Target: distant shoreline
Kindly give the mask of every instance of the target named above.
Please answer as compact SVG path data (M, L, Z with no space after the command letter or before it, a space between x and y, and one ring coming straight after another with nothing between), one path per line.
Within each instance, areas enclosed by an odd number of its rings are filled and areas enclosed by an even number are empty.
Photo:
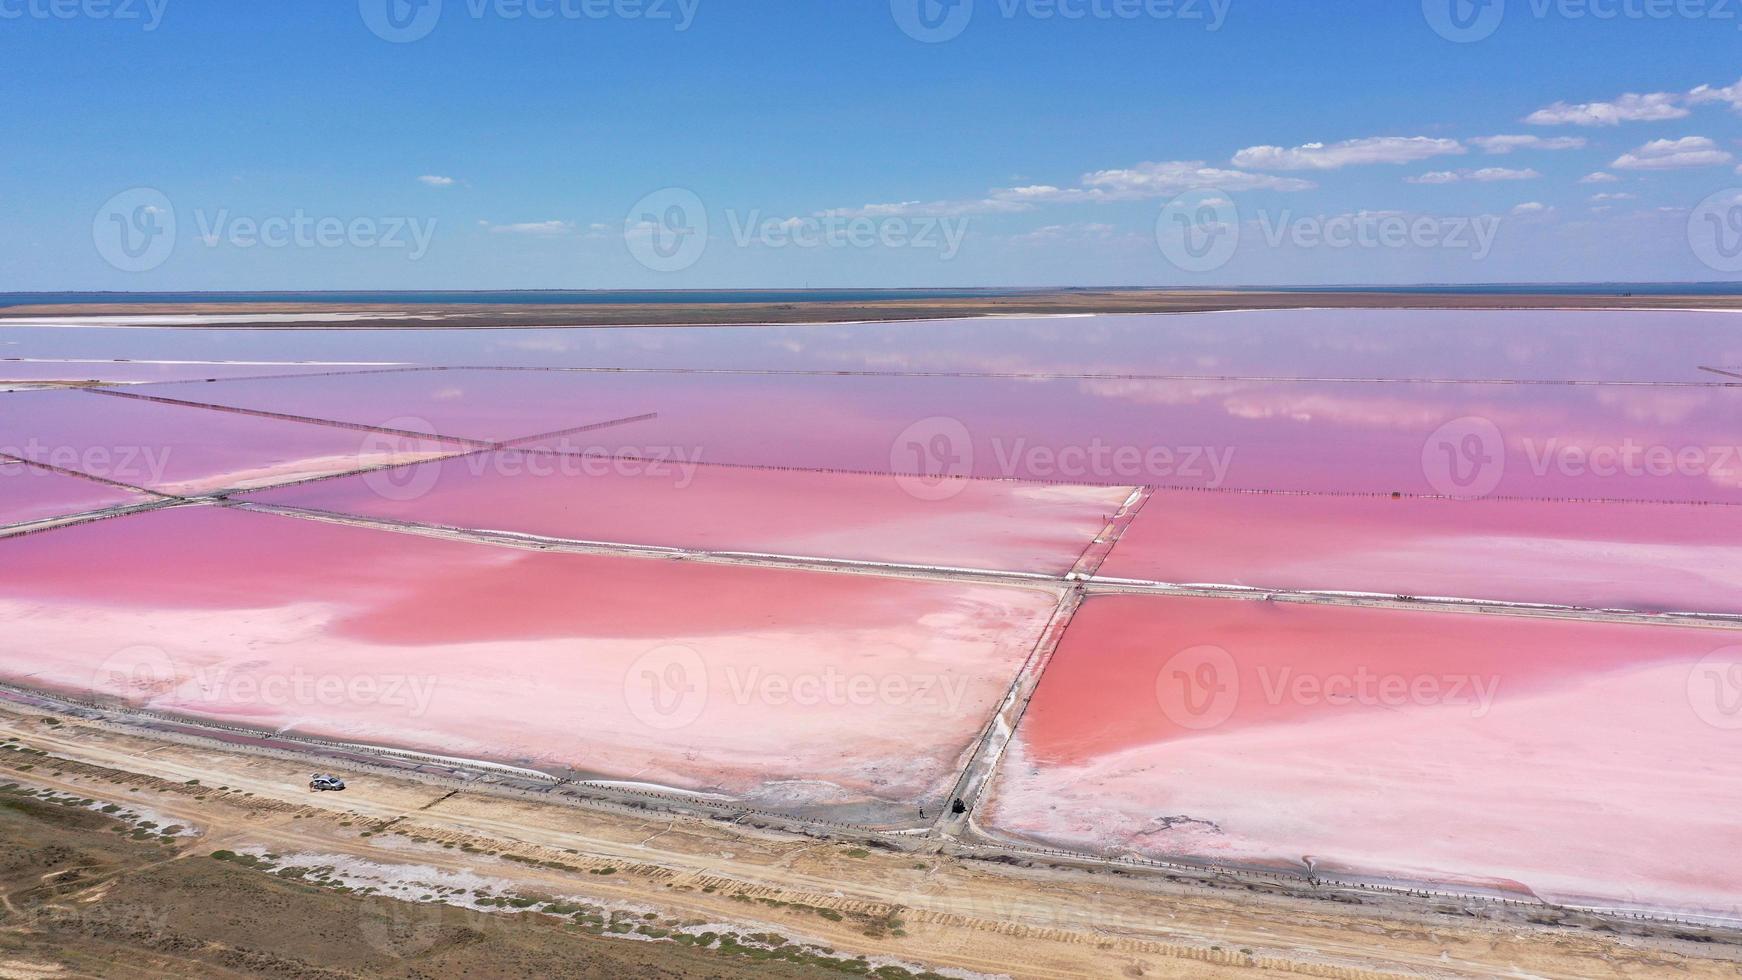
M1346 309L1537 309L1742 310L1742 293L1644 293L1623 288L1621 292L1554 292L1471 291L1425 287L1419 291L1376 289L1339 291L1077 290L985 292L945 295L892 291L884 298L835 299L825 290L806 300L762 300L759 290L736 294L758 299L724 300L720 292L697 294L697 300L649 302L365 302L264 300L54 302L0 307L0 328L15 319L57 317L225 316L222 324L167 324L200 328L253 329L452 329L553 327L734 325L915 320L973 317L1202 312L1323 308Z
M0 311L9 307L214 303L274 306L301 304L357 306L537 305L560 306L754 303L878 302L908 300L983 300L1077 294L1356 294L1610 296L1742 296L1742 281L1694 281L1686 282L1599 282L1374 284L1352 283L1324 285L1274 284L1187 288L1098 285L998 287L761 287L702 289L578 289L184 290L100 290L0 291Z

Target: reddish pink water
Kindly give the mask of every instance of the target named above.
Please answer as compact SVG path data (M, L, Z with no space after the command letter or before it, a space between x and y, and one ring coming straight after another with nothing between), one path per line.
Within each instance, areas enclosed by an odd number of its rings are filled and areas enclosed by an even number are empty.
M1516 881L1552 900L1620 902L1689 911L1734 908L1742 893L1742 831L1731 817L1742 802L1742 765L1719 701L1701 683L1698 662L1724 647L1731 634L1713 631L1320 607L1226 600L1102 597L1087 602L1046 673L992 794L986 819L998 831L1057 844L1141 854L1297 866L1308 855L1322 868L1418 880Z
M429 439L385 436L373 433L73 391L35 391L0 395L0 452L126 484L174 494L199 495L230 489L258 486L455 452L458 446Z
M912 818L914 805L934 806L1043 627L1057 598L1048 591L530 552L199 506L143 515L0 542L0 611L9 625L0 670L8 680L127 696L155 708L440 753L557 767L738 796L771 806L874 805L874 817ZM295 694L298 678L330 685L340 695ZM397 681L399 700L379 693Z
M1042 497L1010 484L980 484L936 500L937 481L703 467L685 487L637 475L529 481L453 463L365 480L313 484L273 498L403 519L679 546L1058 571L1120 488L1137 484L1381 494L1376 498L1159 493L1103 571L1111 575L1282 588L1403 592L1652 609L1738 611L1734 508L1546 503L1545 497L1742 502L1741 391L1698 366L1742 367L1733 314L1326 312L693 330L328 332L0 330L0 342L27 356L180 356L898 371L1151 373L1395 379L1391 381L1177 381L456 371L151 386L154 395L497 441L650 413L658 418L537 443L567 452L680 454L688 461L1061 480ZM198 507L0 541L0 674L19 682L121 694L156 707L308 733L600 773L870 821L938 804L1055 600L1046 591L542 554ZM1514 882L1550 898L1691 910L1742 907L1742 770L1726 705L1695 664L1731 632L1207 600L1098 598L1089 601L1048 672L979 817L997 832L1066 846L1332 869L1411 879ZM452 451L452 445L60 391L0 396L0 450L183 494L247 487ZM1406 378L1657 379L1705 386L1419 384ZM870 700L792 699L833 677L870 682ZM340 682L344 697L261 693L308 676ZM1535 498L1474 503L1387 499L1390 492ZM415 704L365 693L393 679L428 688ZM396 497L433 471L425 496Z
M448 435L496 440L654 411L655 420L525 445L583 451L678 449L707 461L884 472L952 473L1084 483L1426 494L1742 501L1742 456L1733 422L1742 412L1742 389L1303 382L1139 381L1026 381L981 378L829 377L449 371L424 374L163 386L154 390L231 404L373 424L411 416Z
M1239 694L1226 719L1211 727L1217 735L1252 726L1305 721L1321 714L1340 715L1377 706L1269 697L1289 671L1316 676L1353 676L1362 671L1418 677L1491 678L1506 698L1574 683L1589 675L1676 659L1696 660L1720 644L1707 631L1646 627L1622 627L1540 619L1344 608L1279 602L1114 596L1091 598L1074 620L1024 720L1024 738L1037 760L1074 763L1116 750L1199 735L1195 725L1206 717L1220 718L1219 708L1170 714L1158 705L1158 685L1178 685L1182 696L1195 677L1194 659L1175 659L1181 652L1210 644L1230 653L1214 678ZM1190 691L1208 694L1206 684Z
M1552 503L1528 501L1473 501L1159 491L1145 505L1100 570L1106 576L1180 583L1209 583L1286 590L1349 591L1662 611L1742 613L1742 508L1726 506Z
M964 479L931 489L889 477L739 469L666 460L632 463L506 451L419 465L398 487L383 488L379 477L351 477L253 493L245 499L386 519L456 527L513 531L543 536L687 548L1065 574L1130 495L1130 488L1052 486Z
M143 503L153 498L77 477L69 476L32 466L0 462L0 527L27 523L130 504Z

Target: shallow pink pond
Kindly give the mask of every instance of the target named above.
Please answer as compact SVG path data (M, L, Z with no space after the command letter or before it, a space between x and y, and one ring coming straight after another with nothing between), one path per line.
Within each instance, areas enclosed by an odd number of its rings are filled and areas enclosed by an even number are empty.
M1503 500L1465 500L1158 491L1146 503L1099 571L1104 576L1176 583L1237 585L1263 589L1367 592L1654 611L1742 613L1742 508L1716 505L1609 504Z
M374 369L365 365L348 365L163 363L92 360L44 361L0 361L0 389L8 382L75 382L98 381L131 385L165 382L194 382L212 379L231 379L261 376L285 376L335 372L366 371Z
M523 446L580 452L677 451L708 462L927 474L959 474L1079 483L1547 498L1569 497L1691 501L1742 501L1742 451L1733 424L1742 413L1742 388L1249 381L1032 381L978 378L806 377L729 374L607 374L468 370L379 376L158 386L153 392L260 409L492 441L649 413L659 417L594 432L524 441Z
M637 392L626 388L620 377L569 373L438 370L423 371L151 386L150 395L313 418L431 433L458 438L494 442L559 432L644 414L655 409L634 402Z
M195 329L9 327L0 317L0 348L14 357L409 361L446 365L698 367L820 370L1042 372L1344 378L1555 379L1658 381L1715 381L1700 365L1742 365L1737 313L1692 311L1418 310L1293 310L1227 313L971 319L819 325L559 329L259 331L207 326Z
M126 505L146 503L155 498L97 482L28 465L0 461L0 528L25 524Z
M425 459L458 451L461 446L431 439L389 435L75 391L40 391L0 394L0 452L125 484L177 495L201 495L225 490L262 486L371 466Z
M759 470L694 464L680 459L629 461L510 451L474 455L409 467L385 483L381 474L328 480L250 494L244 499L385 519L455 527L509 531L575 540L1056 574L1067 573L1129 497L1132 488L1025 484L1005 481L958 480L931 486L880 476Z
M1735 664L1742 655L1730 632L1225 600L1103 596L1084 605L1043 679L981 819L997 834L1096 851L1270 866L1316 867L1380 879L1448 882L1535 893L1551 901L1707 912L1735 908L1742 897L1742 830L1732 817L1742 803L1742 756L1735 754Z
M531 552L209 507L190 506L0 542L0 615L8 624L0 671L9 681L120 696L149 707L249 725L731 796L765 807L875 822L908 822L937 805L1057 602L1052 591Z

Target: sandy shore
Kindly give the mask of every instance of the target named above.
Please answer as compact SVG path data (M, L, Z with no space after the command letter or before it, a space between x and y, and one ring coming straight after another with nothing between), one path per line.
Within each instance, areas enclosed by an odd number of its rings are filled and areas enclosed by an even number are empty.
M425 915L461 916L434 886L466 885L465 895L560 896L568 903L635 912L635 921L687 923L718 932L778 933L783 942L826 946L835 955L951 972L947 975L1195 977L1317 976L1363 980L1385 976L1734 976L1738 948L1721 932L1589 918L1534 905L1514 908L1368 892L1308 893L1209 878L1128 874L1034 861L977 860L932 842L824 840L784 831L617 806L575 807L441 779L432 783L352 770L349 792L316 796L306 792L307 760L143 736L114 726L0 707L0 785L150 812L188 832L143 858L149 868L212 867L209 853L278 854L288 863L331 868L353 890L304 886L272 899L277 917L315 914L322 893L353 904L326 909L334 920L389 918L401 926L304 947L266 936L205 936L225 915L176 905L214 894L215 882L176 888L110 871L77 882L66 876L52 897L23 890L86 857L36 869L9 896L14 907L50 906L34 919L60 930L28 929L13 958L37 965L43 941L67 948L67 924L88 923L77 948L104 941L97 928L135 907L151 914L152 934L203 940L154 946L188 972L178 959L233 948L281 959L336 965L334 956L369 956L365 969L435 967L454 952L409 925ZM495 943L520 942L518 929L538 924L534 915L464 923ZM737 959L671 965L683 975L717 961L717 975L731 975ZM217 904L248 901L242 881L230 878ZM108 961L130 947L96 945L85 951L93 962ZM632 944L636 955L664 955L649 935ZM376 898L356 895L354 886L380 883ZM54 824L31 830L49 844Z

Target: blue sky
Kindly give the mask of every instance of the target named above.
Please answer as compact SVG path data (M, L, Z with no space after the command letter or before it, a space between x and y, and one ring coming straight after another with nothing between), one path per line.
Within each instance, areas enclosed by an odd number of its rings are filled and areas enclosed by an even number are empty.
M1742 0L1443 0L1326 0L1309 4L1226 0L882 0L820 3L690 0L339 0L317 5L175 0L0 0L0 289L670 288L1003 285L1192 285L1730 279L1741 277Z

